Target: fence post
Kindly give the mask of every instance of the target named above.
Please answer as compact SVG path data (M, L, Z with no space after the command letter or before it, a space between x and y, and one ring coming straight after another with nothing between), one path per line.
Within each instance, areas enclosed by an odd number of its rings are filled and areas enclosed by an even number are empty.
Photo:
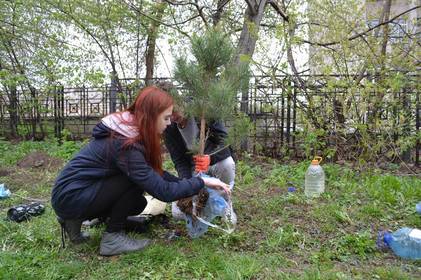
M19 119L18 110L19 106L18 105L19 101L19 97L16 86L11 86L10 89L9 104L8 108L10 119L10 124L9 122L11 137L15 139L18 135L18 129Z
M411 92L408 87L404 87L402 91L400 91L400 94L402 94L402 105L403 115L405 116L403 124L398 124L403 126L403 135L402 135L404 138L410 136L410 132L411 128L410 126L411 112L411 104L410 100L411 98L407 95ZM401 151L401 158L404 162L408 162L410 159L410 149L406 148L406 150ZM400 114L396 115L399 116ZM397 138L396 141L398 140Z
M83 129L83 134L86 134L86 129L88 114L88 107L87 90L85 86L86 85L82 85L81 92L81 113Z
M240 111L247 115L250 119L249 104L249 94L250 90L249 89L250 83L250 79L247 79L247 86L243 86L241 90L241 96L240 107ZM249 146L249 140L247 137L241 141L240 146L242 151L246 151L247 153ZM256 78L255 80L255 86L256 84Z
M55 86L54 89L54 96L53 94L54 100L54 130L55 136L58 140L60 145L61 143L62 145L62 131L64 127L64 90L63 86L59 86L59 87Z
M292 99L293 105L292 127L292 144L291 148L293 149L295 154L297 154L296 143L296 134L297 116L297 87L294 86L292 89L293 93Z
M109 110L111 110L107 113L112 113L116 112L117 97L117 93L118 85L116 74L114 72L112 73L111 74L111 83L109 91Z
M291 141L291 126L292 128L291 121L291 104L292 98L291 98L293 93L292 92L292 87L289 87L287 92L286 109L286 134L285 138L288 149L289 149Z

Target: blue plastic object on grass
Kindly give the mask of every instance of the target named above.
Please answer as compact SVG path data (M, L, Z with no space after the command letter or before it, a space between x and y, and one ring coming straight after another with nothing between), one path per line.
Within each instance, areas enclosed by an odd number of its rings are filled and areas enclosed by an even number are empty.
M405 227L404 227L392 233L389 232L384 235L384 241L394 252L398 256L406 259L417 260L421 260L421 230Z
M5 184L0 184L0 199L2 198L6 198L10 197L11 193L9 189L6 188Z
M223 217L225 215L225 211L228 206L227 202L218 191L214 190L215 189L206 188L209 194L209 196L205 206L202 211L201 215L201 219L206 220L204 221L210 222L217 216ZM205 233L208 229L209 225L206 224L201 221L197 220L193 221L192 217L190 215L186 215L188 233L190 237L195 238L199 237Z
M416 210L421 216L421 201L417 204L416 205Z
M296 188L294 187L288 187L287 191L288 189L288 192L296 192Z
M194 218L193 220L192 215L186 214L185 219L187 223L187 228L189 236L193 238L199 237L207 231L209 227L213 227L223 231L229 234L233 232L237 222L237 218L232 206L230 194L226 194L225 192L205 187L209 195L205 207L198 213L196 213L196 203L197 195L193 197L193 208L192 210ZM222 218L221 221L223 225L216 225L211 222L218 216ZM219 181L221 180L202 173L200 173L195 176L205 177ZM229 183L230 190L232 190L234 186L234 181Z

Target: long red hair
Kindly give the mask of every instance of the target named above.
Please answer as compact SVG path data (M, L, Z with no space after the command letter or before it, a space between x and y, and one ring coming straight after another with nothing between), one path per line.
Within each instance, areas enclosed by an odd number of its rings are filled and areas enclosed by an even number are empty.
M134 117L130 125L136 127L138 132L138 136L128 139L125 144L130 145L140 141L144 145L146 161L151 165L153 169L162 175L163 172L162 167L161 144L161 136L157 129L157 124L158 116L164 111L173 105L173 98L166 92L154 86L149 86L139 91L138 95L132 105L127 109Z

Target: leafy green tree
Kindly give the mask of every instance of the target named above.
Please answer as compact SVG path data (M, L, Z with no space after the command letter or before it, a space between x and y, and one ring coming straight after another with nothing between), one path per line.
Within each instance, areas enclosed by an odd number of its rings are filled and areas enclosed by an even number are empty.
M55 21L45 12L47 9L44 1L4 1L0 2L0 16L2 24L0 30L0 80L1 102L6 104L10 119L9 123L11 136L15 138L18 134L18 123L24 123L28 135L34 138L39 128L42 137L46 134L41 120L41 114L45 113L40 103L42 99L48 104L49 94L49 89L65 76L67 71L65 64L69 56L69 48L63 39L66 33L62 26L57 25ZM25 117L19 120L19 116Z
M372 161L380 158L399 159L410 146L414 147L416 142L410 127L415 125L413 112L417 103L411 93L419 90L415 76L417 64L416 54L420 52L419 43L416 39L416 23L411 20L411 15L421 7L414 2L400 1L344 1L312 0L307 2L308 6L304 13L294 8L290 1L279 1L281 7L285 13L289 15L288 19L280 23L278 38L283 42L287 42L285 50L294 83L300 87L298 103L299 115L305 127L304 134L312 135L317 134L319 143L324 143L320 149L332 148L336 158L349 158L365 161ZM319 76L307 78L295 66L297 56L291 49L304 45L309 48L309 63L306 70ZM394 5L400 3L398 10Z

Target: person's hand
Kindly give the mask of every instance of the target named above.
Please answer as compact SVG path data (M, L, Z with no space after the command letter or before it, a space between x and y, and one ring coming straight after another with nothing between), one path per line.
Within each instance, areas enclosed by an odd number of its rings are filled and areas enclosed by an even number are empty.
M202 179L207 187L217 190L220 190L227 194L230 194L231 191L229 185L216 178L208 177L203 177Z
M205 172L204 173L208 171L210 163L210 156L208 155L196 155L192 157L195 164L195 170L197 173L201 172Z

